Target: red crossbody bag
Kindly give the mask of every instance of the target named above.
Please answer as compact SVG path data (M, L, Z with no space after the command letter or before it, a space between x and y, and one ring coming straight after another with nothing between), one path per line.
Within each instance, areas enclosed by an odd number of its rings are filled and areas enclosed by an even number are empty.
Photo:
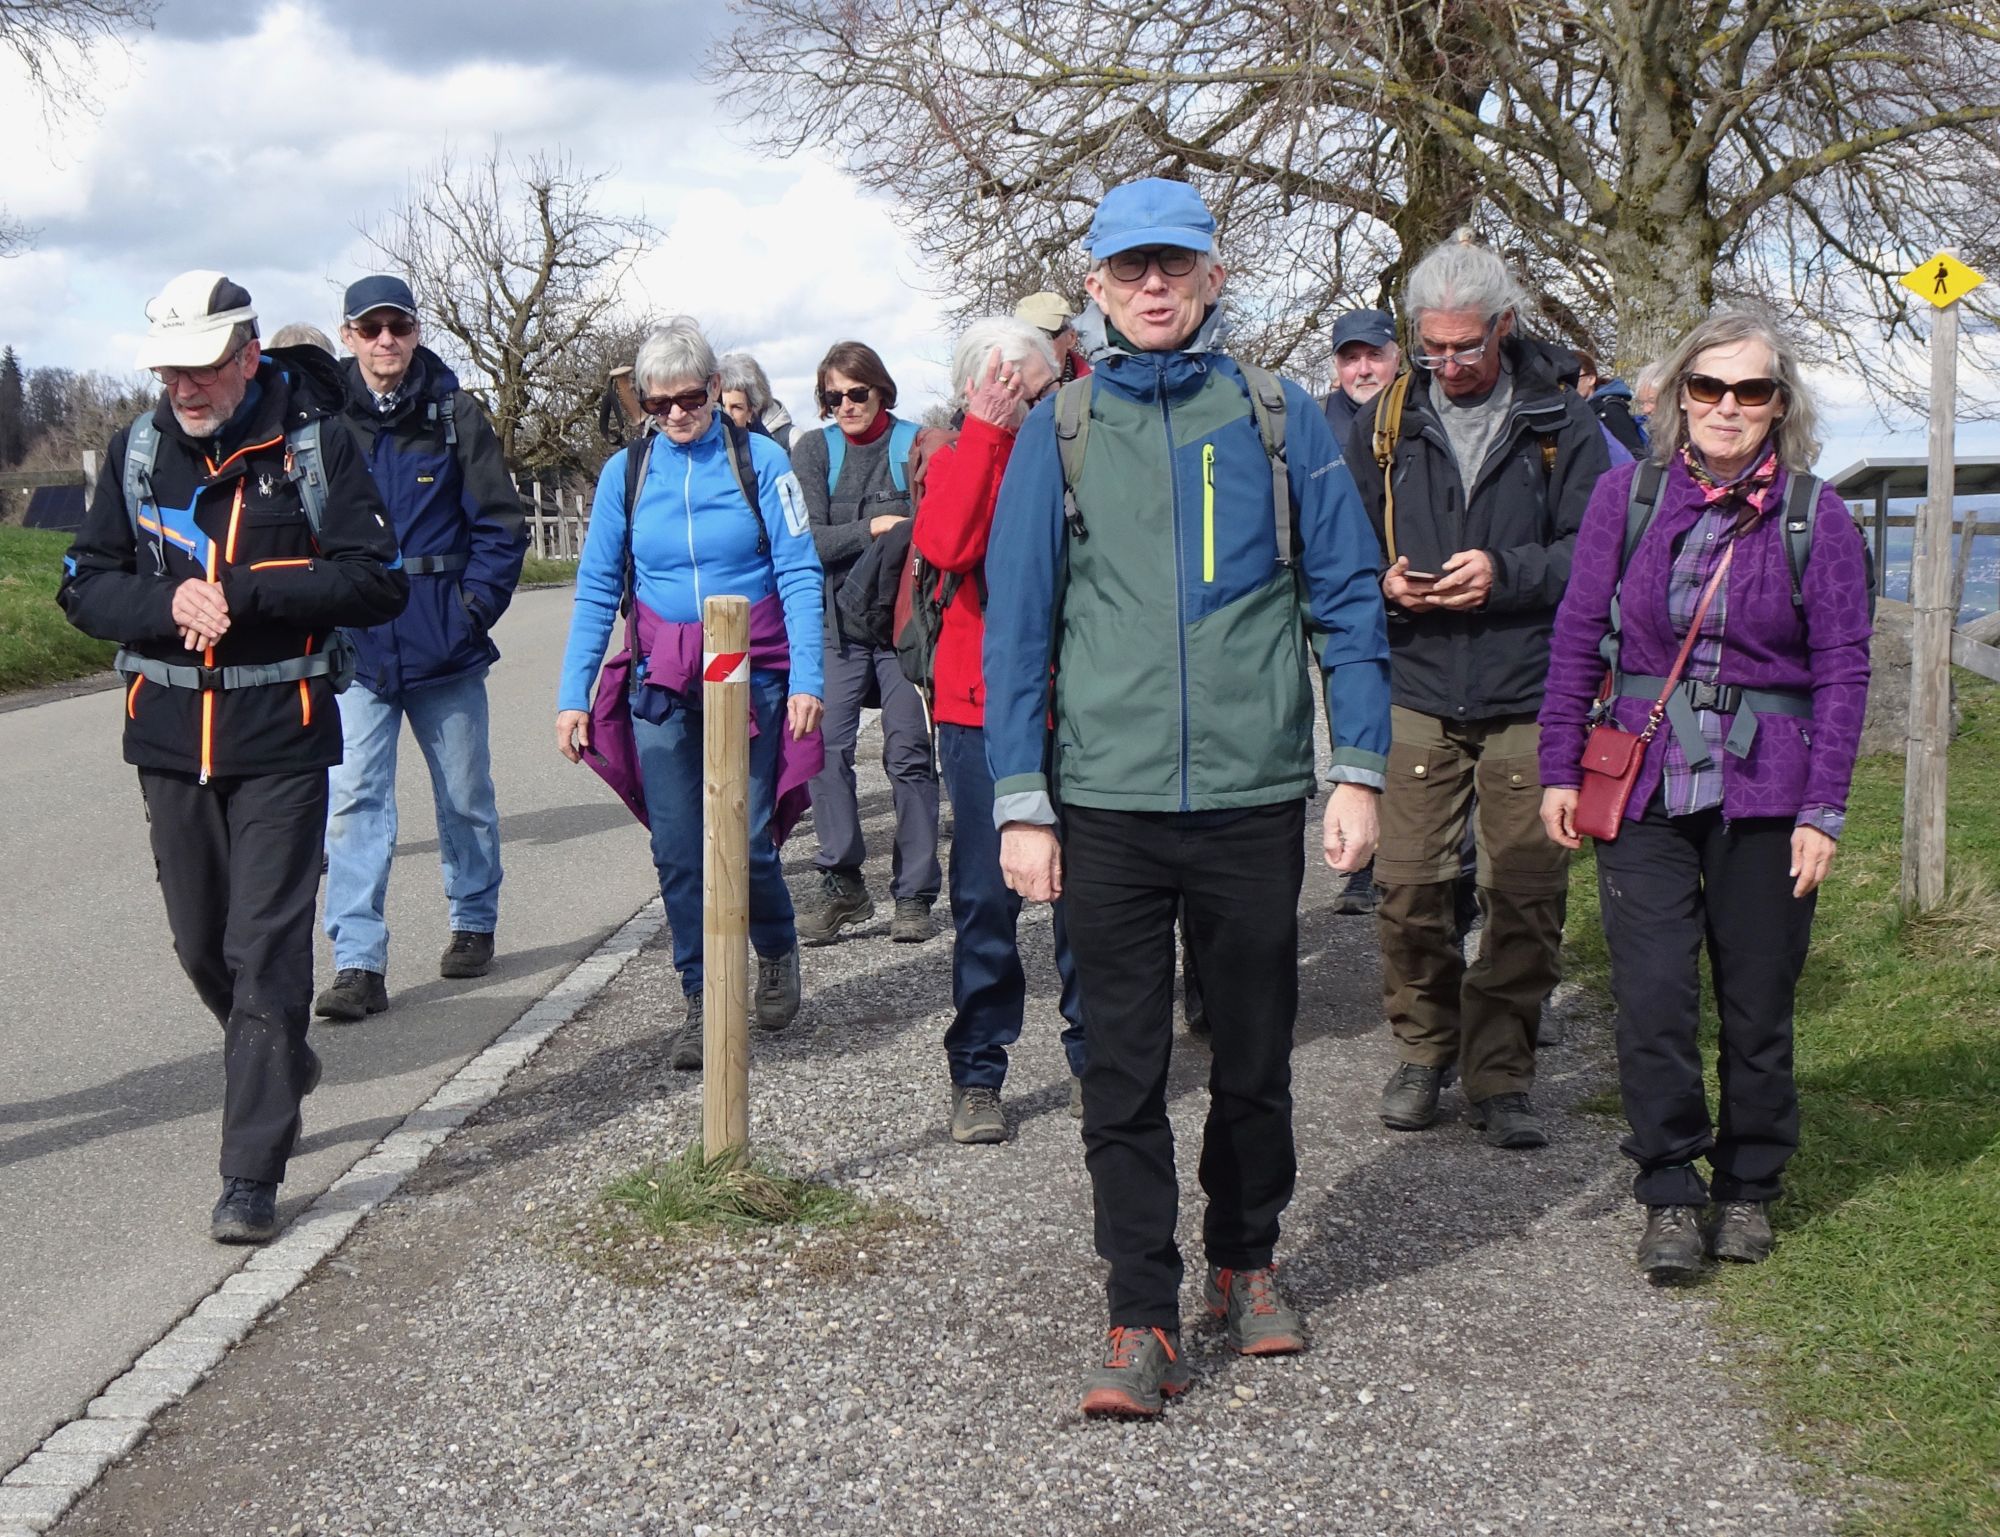
M1588 732L1580 762L1581 778L1573 825L1577 832L1603 842L1617 838L1647 748L1664 719L1668 701L1680 679L1706 615L1729 569L1735 549L1733 541L1704 591L1662 691L1653 704L1643 731L1636 735L1620 728L1609 718L1615 678L1609 669L1592 714L1600 719Z

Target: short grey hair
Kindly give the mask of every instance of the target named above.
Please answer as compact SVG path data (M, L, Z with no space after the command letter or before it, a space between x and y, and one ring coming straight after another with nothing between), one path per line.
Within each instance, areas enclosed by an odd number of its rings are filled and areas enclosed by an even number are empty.
M716 354L693 318L683 315L671 318L651 332L638 349L633 368L634 385L643 398L653 386L664 386L692 379L705 382L719 372Z
M294 322L284 326L272 335L269 344L271 348L278 348L305 345L315 346L331 355L337 355L334 344L324 331L309 323Z
M1060 371L1051 338L1036 326L1009 315L997 315L974 320L961 334L954 349L951 370L954 403L963 405L969 390L976 385L992 351L998 347L1003 363L1020 364L1032 356L1038 358L1054 373Z
M1784 406L1770 433L1778 460L1789 472L1809 472L1822 447L1817 434L1818 407L1805 383L1801 354L1769 314L1745 306L1719 309L1693 327L1658 365L1661 371L1659 397L1649 423L1653 457L1664 465L1688 442L1688 428L1680 393L1698 357L1707 350L1752 341L1764 343L1772 354L1771 376L1777 380Z
M1508 313L1518 313L1526 303L1526 293L1504 260L1492 250L1456 236L1429 251L1411 271L1405 291L1405 309L1412 329L1426 312L1473 309L1489 324Z
M1665 382L1664 364L1660 361L1656 360L1643 366L1635 375L1633 389L1635 397L1643 394L1650 390L1657 396Z
M742 392L753 414L759 416L773 403L773 394L767 375L753 355L742 350L722 354L719 363L722 390Z

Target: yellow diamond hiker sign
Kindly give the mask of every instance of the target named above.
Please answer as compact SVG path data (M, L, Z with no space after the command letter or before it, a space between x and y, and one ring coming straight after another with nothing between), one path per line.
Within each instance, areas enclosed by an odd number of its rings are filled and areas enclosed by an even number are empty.
M1941 252L1899 280L1902 284L1941 309L1962 298L1986 280L1984 276L1949 255Z

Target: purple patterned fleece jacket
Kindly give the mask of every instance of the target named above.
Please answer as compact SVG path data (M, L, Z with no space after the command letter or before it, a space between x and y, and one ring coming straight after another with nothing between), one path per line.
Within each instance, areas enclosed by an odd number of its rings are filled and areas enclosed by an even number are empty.
M1747 687L1810 691L1815 709L1811 721L1763 713L1747 758L1722 755L1725 818L1792 816L1813 805L1844 810L1861 733L1869 671L1870 623L1863 538L1830 486L1818 498L1811 552L1802 578L1803 618L1791 603L1788 565L1776 510L1741 540L1727 582L1727 618L1719 682ZM1620 465L1597 482L1576 543L1571 575L1555 621L1541 723L1540 768L1544 787L1578 787L1588 710L1605 679L1599 644L1608 630L1611 598L1618 589L1627 500L1636 465ZM1667 611L1674 543L1700 519L1704 501L1678 458L1665 475L1659 506L1626 571L1622 589L1621 669L1628 674L1665 676L1681 643ZM1650 744L1627 808L1627 820L1638 820L1658 789L1670 727L1664 725ZM1623 697L1613 704L1617 723L1635 734L1643 729L1649 701ZM1780 471L1772 506L1781 507L1787 473Z

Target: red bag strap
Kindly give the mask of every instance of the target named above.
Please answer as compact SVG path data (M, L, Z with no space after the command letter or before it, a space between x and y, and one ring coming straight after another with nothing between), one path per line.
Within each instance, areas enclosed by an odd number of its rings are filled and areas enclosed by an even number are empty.
M1646 726L1639 740L1648 743L1656 733L1664 717L1669 699L1677 686L1700 632L1705 617L1726 576L1733 559L1736 546L1732 540L1714 574L1706 585L1674 662L1666 677L1663 689L1651 708ZM1611 683L1607 677L1607 691Z

